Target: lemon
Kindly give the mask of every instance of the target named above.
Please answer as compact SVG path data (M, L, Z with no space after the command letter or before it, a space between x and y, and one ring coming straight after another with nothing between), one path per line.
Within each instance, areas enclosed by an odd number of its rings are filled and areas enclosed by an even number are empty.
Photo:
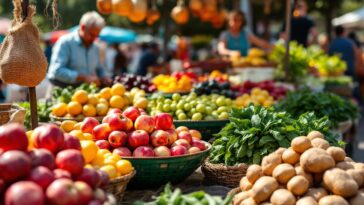
M121 175L125 175L130 173L133 169L132 164L131 165L130 161L126 160L119 160L118 162L117 160L116 166L117 170Z
M123 108L125 104L124 105L124 100L121 96L115 95L116 96L112 96L110 100L110 106L113 108L117 108L121 109Z
M72 130L69 134L79 139L79 140L83 140L84 139L84 135L82 131L80 130Z
M55 116L59 117L63 117L67 112L67 104L63 103L59 103L55 105L52 108L52 114Z
M96 95L92 94L89 94L88 97L88 104L90 104L96 106L98 103L98 97L97 99Z
M112 96L118 95L119 96L123 96L125 92L125 88L122 84L118 83L114 84L111 88L111 92L110 90Z
M84 90L79 90L75 92L72 97L72 101L75 101L80 103L81 104L86 104L88 101L88 93Z
M104 89L100 90L99 94L100 98L105 98L103 99L109 100L111 97L111 89L109 87L105 87L107 88L102 88Z
M110 179L112 179L116 177L117 177L117 171L115 166L110 165L107 165L100 167L100 170L104 171L109 175Z
M107 107L109 106L103 103L100 103L96 105L96 110L97 116L105 116L107 113L109 108Z
M99 105L101 103L106 105L109 106L109 102L105 99L104 98L100 98L98 102Z
M81 151L86 163L88 163L92 161L97 155L98 151L98 147L95 143L94 141L88 140L82 140L84 141L80 141L82 149Z
M74 127L77 123L76 121L70 120L66 120L62 122L60 127L63 131L69 133L67 132L71 132L74 128Z
M97 111L95 107L96 106L94 106L91 104L87 104L83 106L83 115L87 117L92 117L96 116Z
M73 116L76 116L82 113L82 106L79 102L73 101L69 103L68 102L67 108L67 112Z

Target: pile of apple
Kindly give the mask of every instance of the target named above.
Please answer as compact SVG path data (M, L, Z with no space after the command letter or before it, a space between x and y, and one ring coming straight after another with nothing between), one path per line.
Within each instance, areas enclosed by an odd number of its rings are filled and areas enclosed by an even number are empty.
M75 137L65 134L55 125L45 125L37 128L33 131L32 136L33 141L31 143L22 125L16 124L9 124L0 127L0 196L1 200L0 204L11 205L41 205L46 204L69 205L94 205L103 204L107 199L106 193L100 188L108 184L109 180L107 173L84 167L85 163L84 158L80 150L80 143Z
M121 157L163 157L176 156L196 153L207 149L205 142L201 141L201 135L199 131L195 130L190 130L186 127L179 127L175 129L172 116L167 113L160 113L153 117L152 116L148 116L144 110L133 107L129 107L123 111L116 109L111 110L103 120L101 124L93 118L85 118L81 126L81 131L92 133L99 149L109 149L113 154L117 154Z

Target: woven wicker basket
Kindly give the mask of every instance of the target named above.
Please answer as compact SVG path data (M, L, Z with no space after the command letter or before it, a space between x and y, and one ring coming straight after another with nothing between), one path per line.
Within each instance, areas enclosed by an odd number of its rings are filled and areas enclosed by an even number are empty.
M237 188L232 189L228 192L227 196L229 196L233 197L237 194L241 192L241 190L238 186Z
M130 180L135 176L136 172L135 170L129 174L124 176L111 180L107 186L103 188L106 190L106 191L114 196L117 202L117 204L121 204L119 203L121 202L125 191Z
M26 113L25 109L17 105L13 104L0 104L0 125L2 125L11 122L15 122L20 124L24 124L25 114Z
M201 168L205 176L205 180L208 182L233 188L238 187L240 182L241 178L245 176L249 165L245 164L244 163L232 166L227 166L223 164L215 164L211 163L207 158Z

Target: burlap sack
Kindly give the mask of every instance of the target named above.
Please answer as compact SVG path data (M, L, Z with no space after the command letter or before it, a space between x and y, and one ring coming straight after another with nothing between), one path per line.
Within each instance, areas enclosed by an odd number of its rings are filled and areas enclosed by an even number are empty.
M29 87L34 87L40 83L45 77L47 70L47 60L40 46L39 32L37 27L32 22L32 18L35 13L35 6L28 6L28 16L22 23L21 12L21 0L13 0L14 8L14 19L10 30L7 34L0 49L0 77L5 83L12 84L16 84Z

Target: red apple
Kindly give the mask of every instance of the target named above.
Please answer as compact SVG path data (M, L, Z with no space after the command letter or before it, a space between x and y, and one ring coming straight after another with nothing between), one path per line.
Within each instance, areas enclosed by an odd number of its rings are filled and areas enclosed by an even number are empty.
M111 132L108 138L108 140L111 146L115 148L118 147L124 146L126 143L128 139L128 137L126 133L122 131L114 131L112 132Z
M190 145L192 142L192 138L191 134L187 131L182 131L178 133L178 139L185 139Z
M109 184L109 176L106 172L101 170L97 170L97 172L100 177L100 185L98 186L102 187L105 186Z
M191 146L193 147L197 147L198 148L202 151L206 150L206 145L203 141L194 139L193 138Z
M106 140L111 132L111 129L108 123L101 123L103 124L98 125L93 129L92 133L94 136L96 141L97 140Z
M170 130L165 131L169 133L169 137L168 144L170 147L178 138L177 132L173 129L168 129Z
M98 140L97 139L96 144L99 148L100 149L105 149L109 150L110 148L110 144L108 140Z
M32 181L40 186L45 191L50 184L55 180L55 177L53 172L47 168L43 166L39 166L39 167L34 168L30 173L27 180Z
M80 150L82 149L80 143L79 139L73 136L68 134L64 134L64 144L62 149L64 150L69 149L73 149Z
M102 120L102 123L108 123L109 119L110 116L106 115Z
M44 125L37 128L33 131L32 136L32 137L34 141L34 147L37 148L44 148L49 150L53 153L56 153L63 148L64 140L64 135L61 129L57 127L58 126L51 124L47 124L49 125Z
M155 155L158 157L166 157L171 156L171 152L169 148L165 146L158 146L160 147L156 147L154 150Z
M163 146L164 146L168 145L169 139L169 133L165 131L161 130L155 130L151 135L150 137L151 143L154 147Z
M126 130L126 121L122 119L125 118L120 114L112 114L108 116L108 121L107 121L109 124L111 130L113 131L117 130L121 131Z
M100 201L95 199L95 200L90 201L88 204L89 205L104 205L104 202L100 202Z
M82 181L78 181L74 182L74 184L75 187L78 192L78 204L83 205L88 205L88 204L93 198L93 191L91 187L86 183Z
M187 149L190 148L190 145L187 140L183 139L179 139L175 141L172 145L172 147L180 145L186 147Z
M134 130L134 125L132 120L128 118L124 117L126 118L123 118L123 122L124 120L126 124L126 129L124 130L128 132Z
M6 188L6 182L2 179L0 179L0 193L4 193L4 192Z
M154 157L155 155L155 154L152 148L147 146L141 146L137 148L136 148L133 153L133 156L136 157Z
M21 181L11 185L7 190L5 194L5 200L4 200L6 205L44 205L45 203L45 197L42 188L38 185L33 182L25 181Z
M19 150L26 151L28 146L28 139L26 135L24 127L22 125L14 123L9 123L11 124L7 124L0 127L0 147L3 151L12 150Z
M51 152L49 150L45 149L33 149L30 153L29 155L31 159L32 165L33 168L39 166L44 166L51 170L53 170L55 167L55 158Z
M53 172L56 179L64 178L67 179L72 179L72 178L71 174L67 171L62 169L54 169Z
M128 143L130 147L134 149L140 146L147 146L149 143L149 136L147 132L143 130L136 130L128 134Z
M49 185L49 186L46 191L46 194L47 200L50 204L61 205L75 205L79 204L79 202L78 191L74 185L73 181L69 179L58 179Z
M166 113L158 113L155 117L155 129L167 130L172 128L173 124L173 118L170 114Z
M95 169L85 168L83 168L83 170L82 174L76 177L77 182L78 181L82 181L86 183L93 188L94 188L98 187L101 181L100 175L99 175Z
M0 156L0 177L6 181L9 182L19 179L26 176L30 172L31 168L31 160L29 156L23 152L21 151L15 150L11 150L6 152Z
M189 131L190 135L191 133L192 138L200 140L202 139L201 133L197 130L192 130L194 129L190 130Z
M171 155L173 156L177 156L184 155L188 154L188 152L187 148L181 145L178 145L171 148Z
M121 109L117 108L112 108L114 109L109 110L107 114L107 115L118 114L122 114L122 113Z
M130 150L126 147L117 147L119 148L115 148L112 153L115 154L119 155L121 157L128 157L132 156L132 154Z
M92 134L93 129L98 125L99 125L99 121L96 119L92 117L86 117L83 121L81 125L81 131L84 133L88 133Z
M134 124L135 130L143 130L149 133L153 132L155 125L155 121L153 117L145 115L141 115L136 119Z
M177 133L177 134L182 131L187 131L188 133L189 129L185 126L180 126L175 129Z
M93 197L94 195L94 199L102 203L103 203L107 200L107 196L106 194L102 189L98 188L94 191Z
M81 174L83 170L83 167L85 162L83 156L80 151L71 149L69 150L64 150L58 153L56 157L56 166L61 169L63 169L69 172L70 172L71 175L76 176Z
M128 107L127 110L126 108L122 114L126 117L130 119L134 122L140 115L141 114L138 108L134 107Z
M190 154L194 154L202 151L197 147L192 147L188 149L188 153Z

